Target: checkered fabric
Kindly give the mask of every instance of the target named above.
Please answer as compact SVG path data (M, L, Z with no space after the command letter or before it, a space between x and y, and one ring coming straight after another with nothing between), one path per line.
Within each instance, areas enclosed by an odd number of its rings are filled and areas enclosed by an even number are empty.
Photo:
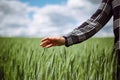
M90 19L89 19L81 25L73 30L72 32L64 36L63 36L66 40L65 44L67 47L72 45L75 44L79 43L89 38L99 31L110 19L113 15L113 26L115 38L115 48L116 50L120 50L120 0L103 0L101 4L97 10L91 17Z
M89 38L99 31L110 19L113 15L113 27L115 38L114 43L115 41L114 45L114 49L116 50L118 56L117 75L117 80L120 80L120 66L119 68L120 64L120 0L102 0L102 2L100 6L97 10L91 17L90 19L89 19L81 25L73 30L72 32L64 36L62 37L64 37L66 41L65 44L67 47L72 45L75 44L79 43Z

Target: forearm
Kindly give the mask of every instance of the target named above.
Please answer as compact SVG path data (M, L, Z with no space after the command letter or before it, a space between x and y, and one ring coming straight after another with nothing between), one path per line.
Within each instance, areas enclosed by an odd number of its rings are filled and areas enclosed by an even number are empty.
M110 3L108 3L102 2L101 6L99 8L96 12L96 13L92 15L93 16L77 28L75 29L70 33L64 36L65 40L66 40L65 45L68 46L82 42L87 39L94 35L96 33L108 22L112 15L112 11L111 8Z

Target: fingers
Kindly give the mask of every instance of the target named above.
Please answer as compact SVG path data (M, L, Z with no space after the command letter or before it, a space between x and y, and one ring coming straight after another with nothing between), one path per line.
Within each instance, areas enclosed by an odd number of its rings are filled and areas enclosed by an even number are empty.
M49 48L53 46L53 44L51 43L44 42L39 45L45 48Z
M44 47L49 48L55 45L52 44L50 44Z
M42 39L41 42L43 42L47 40L49 40L48 36L47 38Z
M54 46L60 45L59 44L59 37L48 37L43 39L42 38L40 46L47 48Z
M45 47L50 44L50 41L49 40L45 40L41 42L40 46Z
M49 48L53 46L54 46L50 39L51 38L45 38L41 40L41 42L40 46L41 46L45 48Z
M43 39L42 38L41 42L48 40L57 40L59 38L57 37L48 37Z

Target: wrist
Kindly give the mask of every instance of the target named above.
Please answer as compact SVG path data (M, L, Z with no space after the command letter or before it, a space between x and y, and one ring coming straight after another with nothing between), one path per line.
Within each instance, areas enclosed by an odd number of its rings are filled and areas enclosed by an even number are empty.
M60 40L63 46L64 44L65 46L65 39L62 35L60 38L62 40Z
M68 44L67 38L68 37L62 36L64 39L65 40L64 44L67 48L68 47L67 43Z

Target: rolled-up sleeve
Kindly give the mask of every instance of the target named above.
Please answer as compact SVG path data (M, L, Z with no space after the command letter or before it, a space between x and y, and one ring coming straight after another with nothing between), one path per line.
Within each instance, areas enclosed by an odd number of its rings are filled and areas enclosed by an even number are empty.
M76 28L71 32L66 35L62 36L65 38L66 41L65 44L68 48L68 46L82 42L91 37L101 29L110 19L113 13L112 14L112 10L111 1L109 0L103 0L101 4L95 13L92 15L90 19L89 19L81 25L80 26Z

